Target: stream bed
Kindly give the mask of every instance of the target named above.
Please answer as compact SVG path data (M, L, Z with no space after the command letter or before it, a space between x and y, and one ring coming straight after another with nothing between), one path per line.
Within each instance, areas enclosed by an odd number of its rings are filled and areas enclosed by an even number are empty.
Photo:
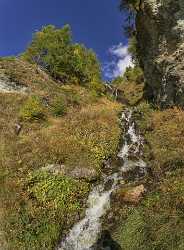
M119 185L123 180L123 173L129 170L129 168L138 167L140 174L144 175L146 171L146 164L142 159L142 155L143 142L142 137L138 134L136 130L134 121L132 117L133 113L133 110L126 109L122 114L121 121L122 119L122 126L125 131L122 139L123 143L117 156L121 163L117 170L110 174L104 174L103 179L100 184L94 187L90 193L87 202L87 207L84 218L75 224L66 237L59 245L55 250L92 250L99 249L95 246L99 238L102 231L102 218L107 212L110 208L111 196L113 192L117 191ZM104 249L113 250L110 246Z

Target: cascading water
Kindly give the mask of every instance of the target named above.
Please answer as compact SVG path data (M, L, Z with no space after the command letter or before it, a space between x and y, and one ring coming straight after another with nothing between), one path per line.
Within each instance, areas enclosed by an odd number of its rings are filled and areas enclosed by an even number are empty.
M88 208L86 210L85 217L74 226L69 233L69 234L61 243L57 250L92 250L94 245L97 241L102 228L101 223L101 217L106 214L107 211L110 207L110 199L112 192L118 188L118 183L123 179L122 174L129 168L133 166L139 166L140 171L144 172L146 168L145 162L141 159L142 151L142 140L140 135L136 134L135 125L132 119L132 110L126 110L122 115L122 120L124 124L125 130L124 143L117 157L122 160L122 166L116 171L118 172L102 177L104 178L103 182L95 187L94 188L89 195L87 204ZM135 156L136 160L130 160L128 156ZM107 188L107 184L110 183L110 187ZM137 155L139 156L137 159Z

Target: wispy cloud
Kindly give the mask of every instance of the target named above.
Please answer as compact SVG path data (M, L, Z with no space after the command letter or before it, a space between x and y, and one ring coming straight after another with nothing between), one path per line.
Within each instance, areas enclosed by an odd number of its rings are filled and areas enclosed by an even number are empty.
M123 75L127 67L132 66L133 66L132 60L130 55L128 52L128 46L121 43L120 44L112 46L109 50L109 52L112 57L112 61L104 64L104 74L106 78L110 79Z

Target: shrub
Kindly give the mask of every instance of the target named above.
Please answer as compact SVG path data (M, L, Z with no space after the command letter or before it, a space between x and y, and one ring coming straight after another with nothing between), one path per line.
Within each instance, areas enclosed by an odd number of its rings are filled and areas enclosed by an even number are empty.
M21 194L27 194L20 197L16 204L17 207L14 206L7 219L6 224L6 228L8 236L9 249L39 249L43 250L46 249L50 250L54 248L58 241L63 229L67 224L71 226L73 218L82 208L83 200L86 196L88 194L89 188L88 184L81 181L78 181L68 177L56 175L42 171L33 171L28 176L28 177L21 180L21 184L23 187L24 192Z
M30 96L21 108L19 114L21 119L27 121L39 120L44 118L45 116L44 112L44 108L41 101L39 97L35 96Z
M51 174L43 171L37 171L29 175L27 182L29 195L36 198L37 200L43 204L45 204L53 206L60 209L64 212L71 212L71 210L79 209L80 207L81 200L80 199L84 197L82 196L88 192L88 184L71 178L66 176L54 175Z
M138 11L140 6L141 0L121 0L120 5L120 9L125 9L131 11Z
M138 84L140 84L144 82L144 77L142 69L140 67L136 66L137 67L128 67L125 72L124 74L124 78L128 81L130 82L134 82Z
M51 106L51 110L53 115L56 116L62 116L66 114L67 110L67 106L66 101L63 96L58 96L60 97L56 97L53 102Z
M94 81L89 84L89 89L96 93L97 97L98 96L102 95L105 90L105 88L102 82L100 81Z

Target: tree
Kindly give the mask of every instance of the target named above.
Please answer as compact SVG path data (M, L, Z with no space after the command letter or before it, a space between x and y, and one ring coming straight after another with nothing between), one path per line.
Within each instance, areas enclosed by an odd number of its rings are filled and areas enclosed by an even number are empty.
M101 81L101 74L100 65L95 54L92 50L87 49L84 45L76 44L72 44L72 37L70 25L66 25L62 28L57 28L51 25L47 26L42 28L42 30L34 34L33 39L31 43L25 52L22 56L23 58L31 63L35 63L41 67L49 73L52 77L65 83L68 82L76 82L81 84L85 84L95 80L96 81Z
M125 24L124 25L124 29L125 33L129 39L129 43L128 50L131 55L132 55L132 59L134 63L135 66L139 66L138 49L137 34L135 24L135 19L137 14L141 9L142 4L142 0L121 0L120 5L120 10L125 10L127 14L127 19Z
M132 35L129 39L128 46L128 51L131 55L132 56L132 60L135 66L139 66L139 61L138 56L137 45L138 47L136 35Z
M121 0L120 5L120 9L126 9L132 12L139 11L140 7L142 3L142 0Z

